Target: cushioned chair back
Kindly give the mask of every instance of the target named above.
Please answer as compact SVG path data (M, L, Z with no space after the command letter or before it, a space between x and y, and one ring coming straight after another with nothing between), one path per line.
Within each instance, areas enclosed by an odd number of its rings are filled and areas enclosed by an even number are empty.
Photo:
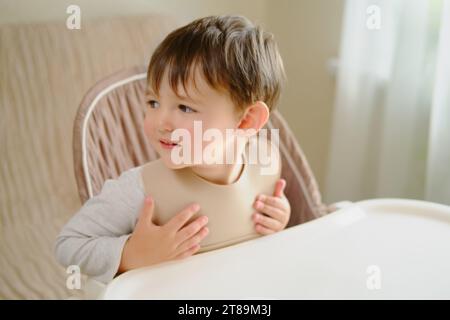
M100 192L105 181L116 178L124 171L156 159L158 155L147 140L143 128L143 123L145 112L145 101L146 69L142 67L137 67L130 70L122 71L107 77L99 82L91 88L82 100L75 119L73 139L74 163L75 174L80 198L82 203ZM304 155L291 131L279 112L275 111L271 115L267 128L278 128L280 137L280 148L283 169L282 176L287 182L285 193L290 202L292 211L288 226L297 225L321 216L327 213L327 207L321 203L321 197L316 181Z

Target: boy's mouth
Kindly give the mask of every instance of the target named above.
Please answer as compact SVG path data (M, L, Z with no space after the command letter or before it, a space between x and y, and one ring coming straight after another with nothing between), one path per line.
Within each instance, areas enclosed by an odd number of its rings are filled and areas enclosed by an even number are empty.
M159 140L161 146L166 149L171 149L176 146L178 146L178 144L176 143L174 143L168 140L162 139Z

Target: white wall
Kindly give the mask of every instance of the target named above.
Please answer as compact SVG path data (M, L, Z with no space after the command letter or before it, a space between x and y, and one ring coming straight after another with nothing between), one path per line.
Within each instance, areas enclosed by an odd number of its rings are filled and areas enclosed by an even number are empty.
M268 2L268 27L276 36L285 65L288 81L286 89L282 97L280 109L290 125L307 157L323 194L331 129L335 82L327 68L328 59L338 56L342 14L344 6L344 0L279 0Z

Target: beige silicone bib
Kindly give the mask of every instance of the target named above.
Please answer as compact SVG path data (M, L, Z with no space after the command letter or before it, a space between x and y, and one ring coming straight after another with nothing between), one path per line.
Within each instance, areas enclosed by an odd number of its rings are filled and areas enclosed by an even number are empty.
M260 165L247 163L248 155L248 147L245 153L244 167L238 180L231 184L226 185L214 184L198 176L190 168L176 169L168 169L160 159L148 163L143 166L142 177L146 195L150 194L155 201L155 209L152 221L159 225L164 224L188 205L193 202L197 202L200 206L200 210L190 219L188 223L202 215L208 216L208 223L209 235L201 241L198 253L220 248L261 236L255 231L252 215L255 211L253 204L257 195L261 193L269 195L273 194L276 182L280 178L281 165L276 166L276 173L270 175L262 174Z

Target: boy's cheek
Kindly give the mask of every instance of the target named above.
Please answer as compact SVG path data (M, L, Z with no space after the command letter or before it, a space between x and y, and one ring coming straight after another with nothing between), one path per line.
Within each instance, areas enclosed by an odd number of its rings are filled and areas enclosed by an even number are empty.
M152 130L153 128L150 121L149 122L148 118L145 118L144 121L144 132L147 138L147 139L151 140L152 136L153 138Z

